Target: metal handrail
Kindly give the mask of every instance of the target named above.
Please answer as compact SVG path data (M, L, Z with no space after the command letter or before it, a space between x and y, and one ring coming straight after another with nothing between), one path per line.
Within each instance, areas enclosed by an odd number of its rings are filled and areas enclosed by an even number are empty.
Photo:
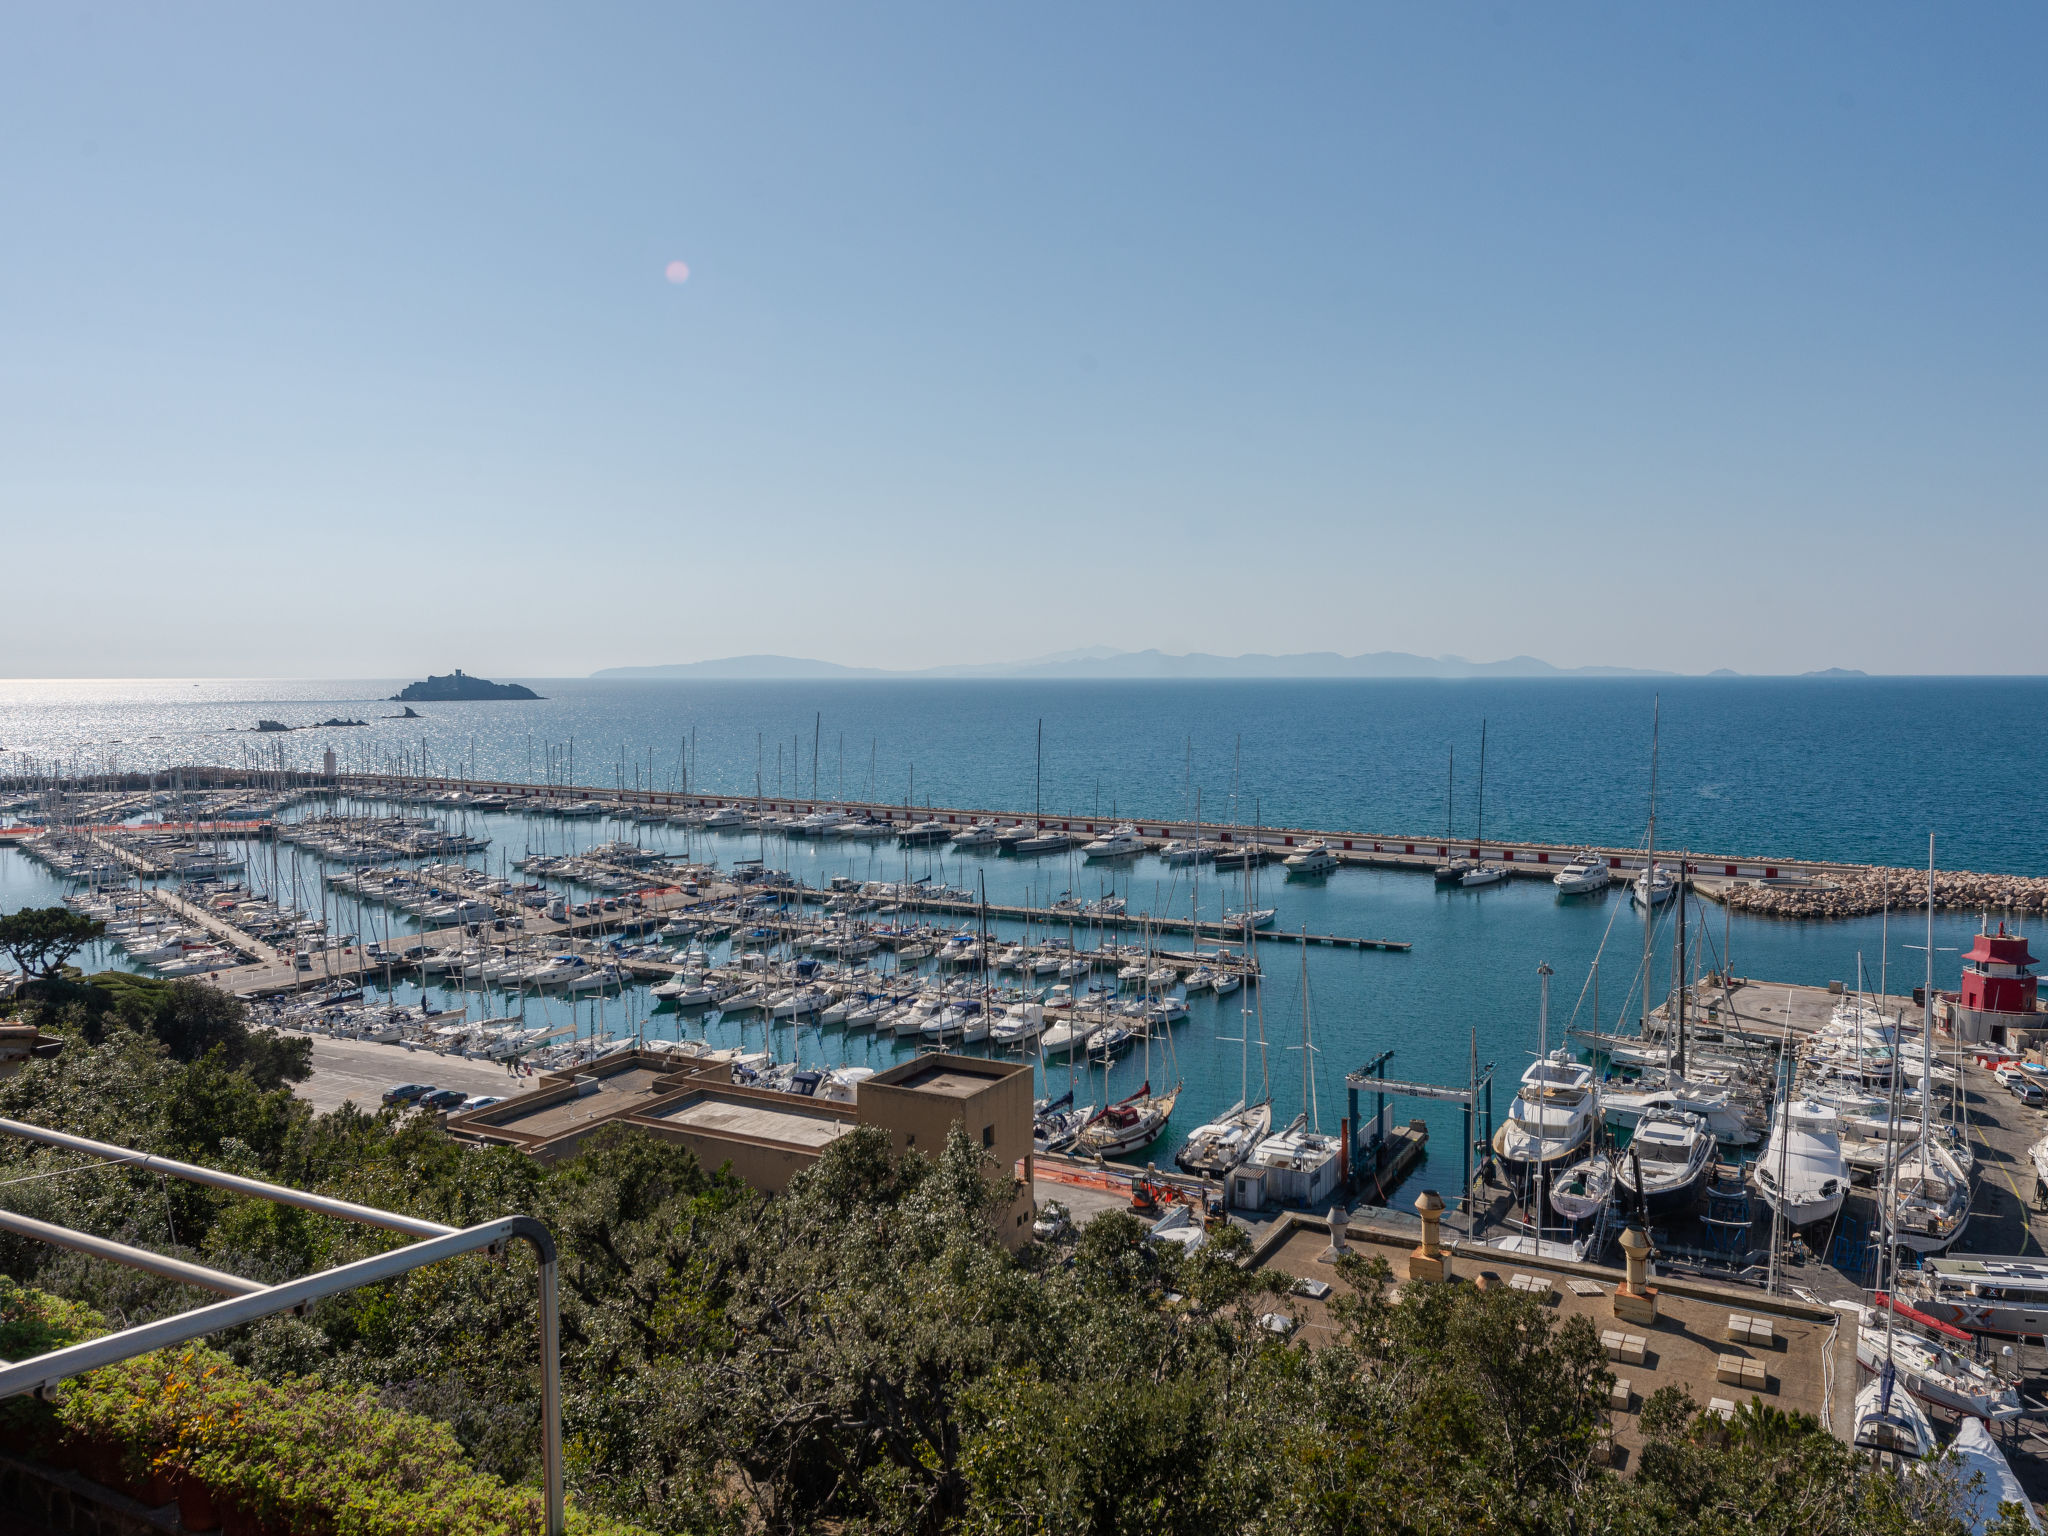
M87 1341L0 1368L0 1401L26 1392L44 1396L65 1379L93 1369L285 1311L300 1309L326 1296L385 1281L444 1259L481 1250L496 1250L515 1238L531 1244L538 1260L542 1399L542 1462L546 1536L565 1536L557 1248L546 1226L531 1217L516 1214L461 1230L1 1118L0 1133L91 1154L124 1166L150 1168L165 1175L422 1237L421 1241L304 1278L269 1287L61 1228L33 1231L48 1225L8 1212L10 1229L163 1274L219 1289L253 1287L219 1303Z
M420 1237L443 1236L458 1230L449 1226L215 1170L34 1125L0 1118L0 1133L92 1155L125 1165L151 1170L193 1182Z
M0 1230L32 1238L180 1282L229 1295L251 1294L265 1289L263 1283L130 1246L0 1209Z

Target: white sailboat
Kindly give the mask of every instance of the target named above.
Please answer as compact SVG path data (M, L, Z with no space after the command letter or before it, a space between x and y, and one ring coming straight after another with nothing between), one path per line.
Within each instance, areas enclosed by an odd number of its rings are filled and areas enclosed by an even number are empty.
M1458 882L1461 888L1478 888L1500 882L1507 877L1506 866L1481 861L1470 865L1459 875ZM1482 719L1482 731L1477 806L1477 825L1475 844L1483 851L1483 829L1486 744L1486 722Z
M1944 1251L1955 1242L1968 1222L1971 1198L1969 1180L1951 1152L1929 1134L1930 1115L1922 1113L1918 1147L1898 1158L1888 1185L1880 1190L1879 1209L1895 1243L1922 1254ZM1926 976L1924 985L1923 1048L1920 1055L1922 1106L1932 1103L1931 1063L1934 1028L1933 944L1934 838L1930 833L1926 909Z

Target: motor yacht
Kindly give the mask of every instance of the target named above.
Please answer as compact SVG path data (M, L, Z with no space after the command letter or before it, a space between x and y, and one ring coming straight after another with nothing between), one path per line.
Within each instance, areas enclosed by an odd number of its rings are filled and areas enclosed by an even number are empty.
M1290 876L1307 878L1327 875L1338 868L1340 861L1324 840L1316 839L1301 846L1283 860L1283 866Z
M991 821L982 820L953 834L950 841L954 847L971 848L995 846L998 842L999 831Z
M1588 851L1576 857L1553 876L1553 883L1560 896L1568 896L1605 892L1611 883L1611 874L1606 860Z
M1659 1109L1642 1112L1626 1150L1617 1157L1616 1181L1625 1207L1656 1217L1682 1211L1695 1204L1708 1178L1714 1157L1715 1142L1702 1117L1678 1110Z
M1493 1137L1493 1150L1510 1175L1523 1177L1536 1168L1561 1166L1590 1142L1598 1114L1598 1096L1591 1067L1570 1059L1567 1049L1561 1047L1533 1063L1524 1074L1508 1116Z
M1805 1226L1831 1217L1840 1209L1850 1184L1848 1167L1842 1153L1836 1117L1826 1106L1807 1100L1796 1102L1782 1099L1769 1136L1752 1167L1752 1179L1763 1200L1795 1226Z
M1123 823L1110 832L1083 845L1081 852L1087 860L1109 860L1133 856L1145 851L1145 845L1133 823Z
M1668 901L1675 894L1676 885L1671 876L1662 868L1638 874L1630 885L1631 898L1636 904L1654 907Z

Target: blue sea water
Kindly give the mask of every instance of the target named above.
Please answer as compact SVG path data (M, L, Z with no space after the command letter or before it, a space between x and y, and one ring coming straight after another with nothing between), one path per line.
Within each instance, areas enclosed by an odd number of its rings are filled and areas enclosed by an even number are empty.
M1625 843L1640 840L1648 809L1651 700L1662 698L1659 846L1917 864L1936 831L1944 867L2048 873L2048 812L2037 778L2048 742L2048 681L1801 679L1296 683L534 683L544 702L425 706L425 720L257 739L245 734L259 714L289 721L388 714L389 683L45 683L0 685L0 763L122 768L252 760L270 752L307 767L330 745L345 764L380 765L423 748L431 769L521 780L573 747L580 782L679 784L694 732L694 787L739 795L763 785L793 793L819 791L900 801L935 804L1030 809L1039 721L1044 720L1043 802L1049 810L1179 816L1199 786L1205 818L1310 825L1431 834L1445 824L1445 751L1457 744L1456 828L1475 830L1480 720L1487 721L1486 828L1502 836ZM1608 1025L1637 1011L1643 919L1620 898L1562 902L1541 882L1446 892L1414 874L1350 869L1313 884L1264 873L1257 894L1287 928L1409 940L1409 953L1309 949L1305 981L1315 1052L1303 1053L1303 951L1275 944L1261 951L1269 979L1256 995L1277 1119L1314 1105L1326 1129L1344 1112L1343 1075L1389 1048L1393 1075L1462 1085L1472 1051L1499 1066L1499 1109L1538 1041L1538 963L1553 966L1551 1032L1590 1017L1590 967L1600 957L1600 1016ZM1150 857L1112 872L1065 855L1032 860L770 839L766 856L807 880L929 874L1007 902L1115 888L1135 910L1213 915L1243 897L1237 877L1167 869ZM1919 917L1876 918L1819 923L1735 917L1707 908L1692 940L1751 978L1811 985L1886 968L1896 992L1920 978ZM1239 1097L1241 998L1198 1000L1152 1077L1188 1083L1175 1124L1189 1127ZM628 828L481 817L492 867L530 847L592 844ZM910 1048L835 1029L792 1036L782 1025L776 1043L813 1061L884 1064ZM586 1026L701 1029L635 991L572 1005ZM1433 1163L1410 1182L1454 1187L1459 1126L1454 1108L1403 1104L1432 1128ZM0 854L0 909L55 898L49 878L13 852ZM757 838L647 829L641 836L723 862L760 848ZM1974 917L1937 917L1937 982L1951 986ZM1136 1055L1111 1069L1109 1094L1133 1092L1146 1068ZM1669 917L1649 973L1660 994L1669 970ZM382 934L385 918L348 913L359 932ZM727 1020L712 1038L739 1039L742 1025ZM535 1003L567 1019L572 1004Z

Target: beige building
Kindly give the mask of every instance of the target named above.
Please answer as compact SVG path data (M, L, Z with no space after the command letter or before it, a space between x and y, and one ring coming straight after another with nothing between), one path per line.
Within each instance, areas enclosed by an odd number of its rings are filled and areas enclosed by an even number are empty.
M942 1146L955 1125L981 1146L992 1167L1012 1176L1013 1197L999 1219L1006 1239L1013 1247L1027 1238L1033 1211L1032 1081L1028 1066L941 1053L922 1055L862 1081L851 1105L735 1084L726 1063L704 1064L658 1051L637 1051L606 1059L582 1071L550 1074L535 1089L508 1102L449 1117L449 1133L476 1143L515 1146L546 1162L570 1153L597 1128L625 1123L689 1148L707 1168L728 1167L751 1187L780 1192L832 1142L861 1124L887 1130L894 1150L930 1153Z

